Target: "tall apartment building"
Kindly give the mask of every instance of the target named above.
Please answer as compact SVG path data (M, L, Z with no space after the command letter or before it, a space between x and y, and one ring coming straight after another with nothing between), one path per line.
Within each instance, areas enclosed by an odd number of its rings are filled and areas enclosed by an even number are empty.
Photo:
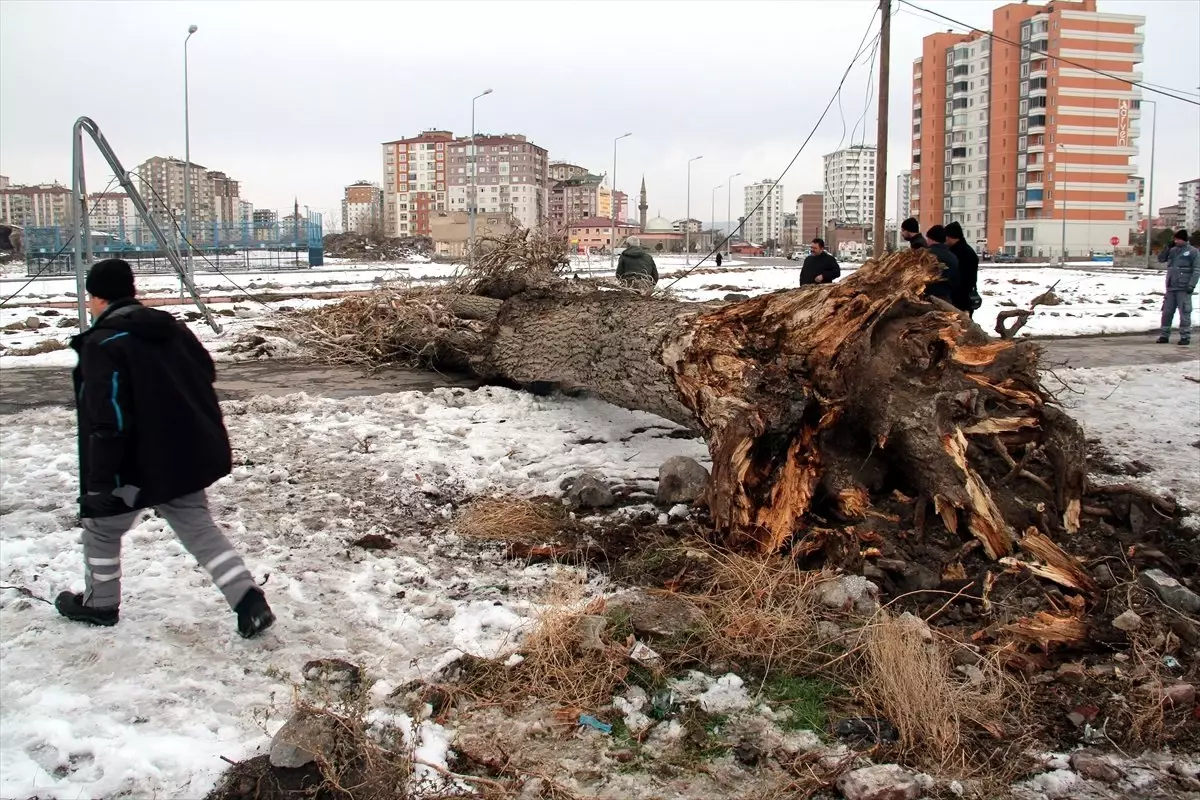
M1178 204L1181 210L1181 218L1182 224L1190 233L1200 229L1200 178L1180 183L1179 188Z
M341 206L342 216L342 231L363 234L371 234L383 231L384 193L379 186L363 179L345 187Z
M610 207L607 211L603 206L602 188L603 180L601 176L584 173L555 181L550 190L548 200L548 217L551 225L556 228L565 228L579 220L597 217L609 217L611 210L611 194L609 198ZM485 196L481 190L481 199Z
M431 235L430 217L432 212L449 210L447 169L450 146L455 142L451 131L429 130L414 137L383 143L383 158L384 226L389 235L401 237Z
M874 219L875 195L876 150L874 146L858 145L833 152L824 156L824 177L823 196L824 216L827 221L836 221L850 225L871 225Z
M760 182L747 184L744 189L744 213L746 218L743 230L744 239L759 245L769 241L779 241L782 231L783 199L783 186L768 178ZM754 211L761 200L763 205Z
M200 164L191 163L189 172L184 161L171 157L152 157L136 167L137 187L151 213L168 234L173 230L172 216L182 229L185 213L185 172L189 175L191 187L192 222L197 231L203 230L212 218L212 185L206 178L208 170Z
M71 204L71 192L68 188L57 183L28 186L8 185L0 191L0 222L24 227L35 226L68 226L72 217Z
M629 221L629 199L627 194L618 190L613 190L612 195L612 200L616 213L616 219L620 222L624 222Z
M993 10L993 33L939 33L926 37L913 69L912 205L923 227L957 220L977 247L1028 256L1061 255L1063 238L1070 256L1109 248L1112 236L1123 240L1138 221L1137 188L1133 180L1140 92L1126 81L1142 79L1134 66L1142 60L1144 17L1100 13L1095 0L1056 0L1043 6L1014 2Z
M548 178L552 181L561 181L573 178L582 177L590 174L590 171L584 167L566 162L551 162L548 168Z
M536 229L547 220L550 188L547 150L529 141L525 136L516 134L490 135L477 134L475 138L477 169L477 213L509 213L523 228ZM453 210L469 210L471 145L470 138L462 137L450 144L449 207Z
M233 225L239 221L239 182L228 177L223 171L207 171L204 178L208 184L207 189L211 197L211 215L209 221L227 225Z
M253 225L254 206L250 201L239 199L238 204L238 222L245 227L249 227Z
M11 184L11 179L7 176L0 175L0 190L9 188Z
M911 208L912 203L911 198L911 179L912 173L909 171L902 171L897 176L896 194L895 198L896 204L896 220L898 224L907 218L913 215Z
M132 227L137 218L135 212L131 218L128 214L134 210L127 194L123 192L107 192L88 195L89 224L92 230L118 234L122 232L128 227Z
M809 242L813 238L822 237L825 229L825 219L823 209L823 192L815 192L801 195L796 200L796 213L799 243Z

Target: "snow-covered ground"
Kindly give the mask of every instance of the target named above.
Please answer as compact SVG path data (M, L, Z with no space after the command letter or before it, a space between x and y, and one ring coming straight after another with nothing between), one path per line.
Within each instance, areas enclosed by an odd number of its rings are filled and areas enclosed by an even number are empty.
M216 515L265 585L280 622L260 640L242 642L218 593L158 518L147 518L126 537L122 621L115 629L93 629L63 621L47 606L10 588L0 591L0 797L202 797L229 759L251 756L289 715L290 685L310 658L338 657L362 664L379 680L372 695L381 704L395 686L436 669L462 652L492 655L514 641L549 586L566 580L597 593L605 588L579 571L503 561L495 548L461 541L444 529L457 500L491 491L558 495L562 479L592 469L610 482L652 489L659 464L672 455L706 456L701 441L670 437L677 427L658 418L588 399L542 398L488 387L324 401L296 395L225 404L238 467L210 491ZM0 433L0 585L26 588L42 599L81 585L74 418L68 410L41 409L6 417ZM1200 391L1183 376L1199 377L1197 364L1116 369L1076 369L1058 373L1076 392L1063 394L1070 410L1118 459L1139 459L1152 470L1132 481L1174 492L1184 504L1200 505ZM445 758L446 734L428 722L414 733L426 757ZM397 546L391 551L365 551L350 544L366 533L392 533Z

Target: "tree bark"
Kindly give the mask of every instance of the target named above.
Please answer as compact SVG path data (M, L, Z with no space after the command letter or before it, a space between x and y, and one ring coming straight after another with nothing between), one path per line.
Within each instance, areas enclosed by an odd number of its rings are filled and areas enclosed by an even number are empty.
M582 389L619 406L651 412L693 429L707 440L713 465L707 500L713 523L728 544L775 552L815 522L814 511L852 521L874 516L896 517L873 507L896 490L927 499L948 529L973 535L994 560L1009 555L1035 512L1061 533L1077 529L1086 477L1083 432L1070 417L1054 408L1037 375L1038 349L1032 342L991 339L962 312L923 295L926 285L940 277L940 264L924 251L905 251L868 263L841 282L777 292L734 304L694 304L622 290L605 290L560 280L518 292L501 301L450 295L438 301L440 310L469 316L471 329L455 328L453 362L487 378L526 384L550 382L564 389ZM431 356L446 349L442 335ZM1008 449L1023 448L1020 464ZM402 349L419 351L419 341ZM925 517L922 500L915 516Z

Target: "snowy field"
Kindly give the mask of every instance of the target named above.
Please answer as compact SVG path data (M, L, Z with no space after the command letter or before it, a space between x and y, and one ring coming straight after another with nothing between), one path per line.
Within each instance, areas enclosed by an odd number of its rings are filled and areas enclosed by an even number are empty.
M658 465L671 455L706 456L701 441L669 437L677 426L646 414L587 399L544 398L488 387L324 401L299 395L225 403L235 454L235 473L210 490L216 515L265 586L280 622L259 641L241 641L218 593L158 519L147 518L126 537L123 619L113 629L95 629L62 621L49 607L12 589L0 590L0 765L0 798L202 797L226 764L254 754L289 715L290 685L308 659L338 657L363 665L377 682L372 700L384 706L392 689L453 659L459 652L492 655L514 642L549 587L567 582L598 594L606 586L576 570L503 561L496 548L462 541L446 530L457 502L490 491L559 495L561 479L592 469L608 481L653 490ZM28 589L39 599L82 586L73 412L43 408L8 417L0 429L0 584ZM1151 470L1132 481L1176 493L1183 503L1200 506L1200 391L1183 376L1200 377L1196 364L1061 372L1067 406L1118 460L1139 459ZM449 733L426 721L411 732L425 759L445 764ZM365 533L392 533L396 549L369 552L351 545Z
M990 332L1000 310L1028 307L1029 302L1053 285L1063 304L1039 307L1021 333L1030 336L1068 336L1131 333L1145 333L1158 327L1164 280L1163 272L1040 267L1036 268L991 267L980 270L979 289L984 302L974 317ZM230 357L225 349L241 334L259 325L272 326L272 309L294 308L331 301L322 299L261 303L254 297L263 292L298 294L371 290L386 282L445 279L459 272L461 265L424 263L258 274L197 274L197 283L208 296L234 296L238 302L213 305L214 310L232 310L237 316L220 318L227 331L217 336L201 320L188 323L219 361ZM36 366L68 366L74 363L71 350L15 356L9 351L34 347L53 339L65 343L75 329L57 327L64 318L74 318L74 308L49 310L48 303L75 301L73 279L34 280L10 305L0 308L0 329L37 317L48 326L34 330L0 331L0 368ZM685 277L673 277L686 270L683 257L659 258L660 286L687 300L717 300L732 292L753 295L798 286L799 269L734 261L719 270L707 263ZM139 292L144 296L160 297L178 295L178 281L165 276L138 277ZM608 259L578 257L572 262L577 274L601 278L607 276ZM0 291L15 291L20 284L0 280ZM195 310L191 307L170 306L180 314ZM842 275L850 274L858 265L846 264ZM245 296L230 280L251 293Z

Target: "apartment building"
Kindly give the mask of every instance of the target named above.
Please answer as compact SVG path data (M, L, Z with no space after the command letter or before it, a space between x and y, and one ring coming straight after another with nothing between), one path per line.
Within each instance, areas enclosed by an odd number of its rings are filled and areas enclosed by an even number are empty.
M779 241L782 230L783 200L783 186L768 178L756 183L748 183L744 189L744 209L745 221L743 231L743 239L760 245L769 241Z
M957 220L977 247L1026 256L1062 256L1064 240L1068 255L1086 255L1089 251L1109 249L1112 236L1124 240L1138 221L1138 191L1131 162L1137 151L1140 91L1127 82L1142 79L1134 66L1142 60L1144 17L1101 13L1095 0L1058 0L1051 4L1010 3L993 10L993 33L937 33L923 39L922 55L913 65L913 126L911 206L923 227Z
M823 213L826 220L834 220L851 225L871 225L874 219L876 158L877 152L875 146L857 145L824 155Z
M897 176L896 194L895 197L896 207L895 218L898 223L913 215L911 207L911 171L902 171Z
M223 171L207 171L204 176L208 186L206 187L211 196L211 215L207 221L230 226L236 224L239 220L240 207L239 182L228 177Z
M555 181L550 190L548 200L548 218L552 226L557 229L567 227L579 220L596 217L611 217L611 193L609 197L609 206L606 210L603 201L603 177L585 172L581 175L575 174L570 177ZM485 196L481 190L481 198Z
M1180 183L1179 188L1178 202L1182 226L1190 232L1200 230L1200 178Z
M629 221L629 199L627 194L618 190L612 190L612 203L616 212L616 219L620 222Z
M671 227L674 232L681 233L699 233L703 227L702 221L694 219L681 219L672 221Z
M196 232L204 231L214 218L212 184L207 177L209 170L194 162L190 164L190 170L184 161L171 157L153 157L138 165L136 169L137 187L151 213L167 232L173 230L176 223L182 228L184 224L185 210L185 172L189 178L191 186L191 221Z
M574 178L583 177L590 174L590 170L584 167L566 162L560 162L549 163L548 172L548 178L552 181L562 181Z
M71 216L71 192L68 188L57 183L28 186L18 185L7 185L0 190L0 222L23 227L38 226L65 226L70 224Z
M535 229L547 220L550 187L548 151L518 134L484 135L475 136L476 160L477 213L508 213L524 228ZM471 140L463 136L449 145L448 207L453 210L469 210L471 155Z
M454 141L452 131L430 130L413 137L383 143L383 161L384 225L389 235L398 237L417 236L429 236L431 232L430 221L431 213L448 210L448 174L449 150Z
M364 234L374 234L383 230L384 193L379 186L365 180L361 180L345 187L341 206L343 231Z
M92 230L118 234L135 224L137 217L127 194L123 192L108 192L89 195L88 199L89 223Z
M812 238L822 237L825 226L825 219L823 209L823 192L815 192L801 195L796 200L796 213L798 232L798 242L802 244L810 242Z

